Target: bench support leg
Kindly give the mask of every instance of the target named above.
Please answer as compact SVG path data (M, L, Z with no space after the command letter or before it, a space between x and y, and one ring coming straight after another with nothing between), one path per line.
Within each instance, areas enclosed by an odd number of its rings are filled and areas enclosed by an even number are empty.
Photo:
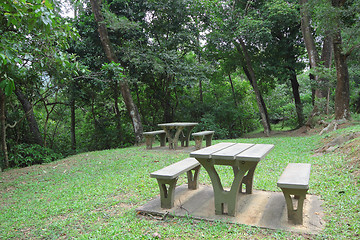
M292 189L282 188L283 193L285 198L287 207L288 219L289 220L296 224L302 225L303 223L303 206L306 195L308 189ZM290 195L294 195L295 198L298 199L297 208L295 209L294 210L293 201Z
M191 170L187 171L188 183L188 189L194 190L199 188L198 178L201 166L200 165ZM194 173L192 172L193 170L194 172Z
M157 179L160 190L160 194L161 208L171 209L174 205L175 189L178 178L174 178L176 179L169 179L171 180L163 179Z
M154 140L154 136L152 135L145 135L146 143L146 149L152 149L152 144Z
M203 136L194 136L195 144L195 149L197 150L201 149L202 145Z
M160 141L160 146L164 147L166 144L166 133L161 133L160 135L159 133Z
M212 140L213 134L209 134L205 136L206 140L206 147L211 146L211 142Z

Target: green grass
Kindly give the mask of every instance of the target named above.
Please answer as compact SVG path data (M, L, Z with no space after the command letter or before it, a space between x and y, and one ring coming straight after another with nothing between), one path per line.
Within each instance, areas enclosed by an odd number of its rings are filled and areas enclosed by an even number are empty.
M159 194L156 180L149 177L149 173L187 157L189 153L149 151L144 146L87 153L81 154L48 164L34 166L22 169L12 169L0 174L0 239L66 239L70 238L85 239L153 239L159 237L163 239L312 239L355 239L360 237L360 201L359 180L352 175L347 166L349 160L338 154L329 154L321 156L313 156L313 150L320 146L321 136L316 135L307 137L279 137L225 140L232 142L263 143L275 144L275 148L257 167L254 180L254 188L272 191L279 191L275 183L288 162L304 162L312 164L311 181L309 193L319 195L324 200L325 220L324 218L325 229L321 234L314 236L305 235L283 231L278 231L246 226L215 222L196 221L190 218L169 218L161 220L138 216L135 209ZM221 169L221 176L228 184L232 173ZM209 176L203 171L200 177L200 182L210 184ZM179 179L179 184L186 183L186 174ZM352 127L346 131L359 131L359 127Z

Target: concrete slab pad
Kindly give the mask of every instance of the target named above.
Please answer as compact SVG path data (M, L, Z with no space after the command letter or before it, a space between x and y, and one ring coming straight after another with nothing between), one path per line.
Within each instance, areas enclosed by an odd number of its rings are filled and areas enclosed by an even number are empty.
M241 194L238 201L238 210L235 217L224 215L215 215L214 198L212 186L204 185L200 185L198 190L188 190L186 184L177 187L175 193L175 203L173 209L162 209L160 206L160 200L159 196L140 207L136 209L140 213L160 216L169 215L181 217L187 216L195 219L211 221L223 221L231 223L248 225L272 229L278 229L302 233L315 234L319 233L325 226L323 219L323 210L321 206L322 202L319 196L307 194L304 204L303 217L304 225L295 225L288 221L285 199L282 192L273 192L257 190L253 190L253 194Z

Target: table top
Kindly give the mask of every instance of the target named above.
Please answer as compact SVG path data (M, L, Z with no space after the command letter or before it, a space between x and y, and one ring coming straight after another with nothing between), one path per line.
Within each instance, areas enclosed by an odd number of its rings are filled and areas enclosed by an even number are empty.
M223 142L195 151L190 153L190 157L193 157L203 159L231 160L259 162L262 159L273 149L274 145L270 144L259 144L237 143Z
M166 123L158 124L158 126L173 127L183 127L194 126L198 124L199 123L191 122L174 122L170 123Z

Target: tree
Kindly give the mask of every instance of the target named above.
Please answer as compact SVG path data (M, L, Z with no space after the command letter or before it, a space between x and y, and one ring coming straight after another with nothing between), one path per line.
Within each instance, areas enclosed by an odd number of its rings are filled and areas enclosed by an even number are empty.
M311 33L310 28L309 6L311 6L313 24L318 25L317 32L324 40L322 55L322 61L325 66L329 68L333 51L333 53L336 70L337 80L335 94L335 119L350 119L350 113L349 105L350 98L349 79L349 75L347 63L347 59L359 46L358 39L359 23L358 19L359 5L356 1L336 0L332 1L324 0L317 0L309 1L301 0L302 17L307 26L309 26L306 31ZM315 53L315 50L308 51L308 55ZM319 84L324 85L320 78ZM307 15L307 21L303 17ZM345 37L345 42L342 38ZM305 38L305 44L307 45Z
M259 67L260 64L253 59L261 50L259 39L266 35L267 28L258 13L256 8L260 5L255 3L256 6L252 6L252 4L239 1L226 1L224 2L212 1L204 3L207 7L210 14L208 15L210 24L208 38L208 49L215 49L220 52L235 51L238 53L238 64L241 68L251 84L254 91L259 111L262 124L266 135L269 135L271 128L265 102L264 103L258 81Z
M344 53L344 48L342 40L342 26L344 22L339 15L335 17L335 28L333 34L333 40L334 56L337 75L337 80L335 102L335 119L350 119L350 112L349 105L350 99L349 78L348 67L346 61L351 52L355 47L359 47L360 45L355 46L348 51ZM345 7L346 0L332 0L332 6L334 7L338 14L341 14L341 10ZM360 25L355 23L354 25Z
M105 53L107 57L110 62L119 63L118 59L113 49L112 44L110 41L107 29L103 15L101 11L101 3L100 5L101 0L90 0L95 19L98 25L98 30L103 47ZM135 143L140 143L142 136L143 129L141 119L137 107L133 101L128 83L125 81L121 81L120 84L121 92L129 114L132 120L135 136Z
M72 29L59 18L56 18L57 9L51 0L33 0L27 1L23 0L15 1L6 0L0 2L0 30L2 38L0 42L0 88L5 95L1 98L0 105L5 108L6 96L10 96L14 92L16 84L16 94L23 105L25 114L28 115L29 125L35 134L36 142L41 143L38 130L36 130L36 122L32 114L32 108L31 104L21 90L17 77L22 73L26 72L31 69L36 65L46 65L46 59L58 59L58 50L66 45L67 39L74 36ZM1 133L1 136L4 155L7 158L6 137L6 124ZM6 116L4 115L0 117L4 123ZM7 159L5 159L5 167L8 167L7 163ZM36 74L41 75L40 69ZM45 58L38 58L45 55ZM6 113L5 109L2 113Z
M268 21L269 29L271 32L271 38L267 39L263 44L266 45L266 49L260 53L257 60L262 62L264 66L261 70L261 77L265 79L269 76L271 76L277 80L278 83L288 82L287 86L291 86L297 119L297 127L301 127L304 123L305 118L303 111L303 105L300 96L299 90L300 86L296 75L303 70L305 66L300 60L304 52L304 47L301 40L301 35L297 4L281 0L275 0L265 4L262 11Z
M1 25L0 29L2 37L2 41L0 41L0 89L2 89L0 93L1 96L0 101L1 110L0 115L2 128L1 135L1 143L4 156L3 168L8 168L9 166L8 155L6 143L6 126L5 103L6 99L5 95L10 95L15 88L14 79L9 75L9 71L14 70L16 65L21 64L21 58L23 47L22 43L30 36L28 35L36 31L49 31L52 22L51 15L51 5L48 1L44 1L42 4L35 1L31 4L25 1L17 1L17 2L6 0L0 3L0 19Z
M328 113L328 98L329 92L328 79L319 76L317 72L321 66L329 69L331 65L332 51L332 38L329 31L324 32L321 57L320 59L315 40L314 31L311 25L311 11L309 10L310 6L307 0L300 0L300 5L301 27L303 38L308 55L309 63L310 67L314 72L309 75L313 82L313 110L311 116L308 121L308 124L311 120L312 116L316 115L320 113ZM319 105L322 99L327 99L326 109Z

